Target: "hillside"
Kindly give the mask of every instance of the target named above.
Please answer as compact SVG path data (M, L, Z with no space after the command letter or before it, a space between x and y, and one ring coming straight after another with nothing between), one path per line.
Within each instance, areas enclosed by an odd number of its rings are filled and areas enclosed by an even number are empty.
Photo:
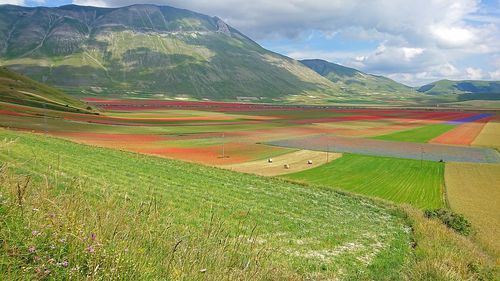
M52 109L66 111L89 111L88 105L80 100L71 97L56 89L35 81L25 76L15 73L4 68L0 68L0 102L4 102L42 108Z
M187 97L225 100L247 97L251 100L285 100L294 96L329 96L334 94L332 83L296 61L266 50L218 18L168 6L136 5L119 8L101 8L70 5L56 8L39 7L35 8L1 5L0 10L0 64L45 83L88 95L117 95L121 97Z
M386 77L368 74L355 69L318 59L310 59L306 60L301 60L300 62L334 83L341 88L343 92L354 95L358 93L370 94L381 93L387 93L391 94L398 93L402 95L411 93L412 89L409 87L399 83Z
M458 81L446 80L441 80L423 86L417 89L418 92L424 93L430 95L458 95L461 100L471 99L494 100L500 100L500 81L491 81L469 80Z
M448 229L439 222L427 220L417 211L406 206L404 211L372 200L328 190L322 187L300 185L276 179L249 175L172 160L77 144L41 135L9 131L0 129L0 149L8 151L0 154L0 214L0 240L7 255L0 255L0 277L4 280L33 279L107 279L264 280L302 280L306 279L331 280L494 280L494 263L467 239Z
M32 134L12 132L0 129L1 148L8 148L9 153L0 153L2 192L7 203L1 205L0 211L7 220L0 220L0 239L3 249L14 254L7 260L0 255L0 275L11 272L15 274L4 280L16 280L15 276L34 277L34 269L21 274L22 268L47 267L55 279L66 279L69 269L76 267L73 277L79 279L92 274L96 278L117 274L123 279L200 279L200 270L205 269L203 280L299 280L314 276L319 279L341 278L348 280L355 277L365 280L387 278L395 280L411 255L410 239L404 216L392 209L369 200L325 190L298 185L275 179L248 175L166 159L76 144L66 141ZM7 169L31 178L21 208L10 198L9 181L4 174ZM29 227L26 231L7 232L20 227L12 222L23 219ZM34 247L41 259L24 258L28 247ZM55 264L64 260L69 263L68 272ZM22 207L34 215L19 216ZM20 176L21 186L25 186L25 178ZM54 213L52 220L48 218L47 213ZM55 262L44 265L51 257Z

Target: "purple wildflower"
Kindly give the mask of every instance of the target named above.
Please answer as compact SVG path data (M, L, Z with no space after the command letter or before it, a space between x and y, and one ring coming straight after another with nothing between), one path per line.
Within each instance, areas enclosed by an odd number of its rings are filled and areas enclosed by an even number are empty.
M88 247L87 250L89 253L94 253L95 251L94 247L92 245Z
M28 252L30 253L34 253L36 250L37 249L33 246L31 246L28 248Z
M41 233L39 231L35 230L32 231L32 236L37 236Z
M64 261L60 264L64 267L68 267L69 264L68 261L64 260L66 261Z

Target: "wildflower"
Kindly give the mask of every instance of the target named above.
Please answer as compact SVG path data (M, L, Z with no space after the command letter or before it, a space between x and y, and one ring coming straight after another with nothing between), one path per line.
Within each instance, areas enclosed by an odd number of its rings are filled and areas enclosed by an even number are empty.
M28 252L30 253L34 253L36 250L37 249L33 246L31 246L28 248Z
M94 247L92 245L88 247L87 246L87 251L90 253L94 253L95 251Z
M69 264L68 261L64 260L61 264L62 266L66 268L66 266L67 268Z
M96 239L96 234L95 233L91 233L91 238L94 242Z
M39 231L35 230L32 231L32 236L37 236L41 233Z

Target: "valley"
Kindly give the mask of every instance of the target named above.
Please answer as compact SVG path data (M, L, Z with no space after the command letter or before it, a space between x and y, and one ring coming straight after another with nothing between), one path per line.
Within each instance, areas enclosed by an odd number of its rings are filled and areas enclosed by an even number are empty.
M436 81L436 72L419 72L423 86L408 86L397 81L411 78L409 60L428 53L422 48L404 48L390 55L390 67L402 72L386 76L370 74L374 57L387 55L384 40L370 55L354 57L357 69L319 59L295 59L269 50L233 27L223 18L168 6L137 4L124 7L95 7L70 4L58 7L0 6L0 280L458 280L498 280L500 269L499 219L500 141L500 82L473 79L494 74L467 69L472 79L451 80L458 70L448 63L446 70L452 77ZM358 46L335 32L326 39L344 55L354 55L337 38ZM315 44L317 34L313 33L306 41Z

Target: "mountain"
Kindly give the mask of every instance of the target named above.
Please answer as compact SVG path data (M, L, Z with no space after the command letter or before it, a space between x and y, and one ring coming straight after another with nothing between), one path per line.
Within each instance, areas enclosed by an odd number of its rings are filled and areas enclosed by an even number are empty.
M243 97L253 100L300 100L304 98L324 98L337 94L335 85L297 61L287 57L268 51L220 19L181 9L166 6L146 5L136 5L119 8L102 8L71 5L54 8L40 7L33 8L8 5L1 5L0 10L0 64L42 82L65 89L71 92L86 95L117 95L121 97L175 97L205 99L232 100Z
M85 103L75 98L71 97L56 89L35 81L22 75L15 73L4 68L0 68L0 102L4 102L42 108L66 111L81 112L89 112L93 110Z
M340 87L343 91L353 93L351 94L362 93L408 93L412 92L412 88L397 82L386 77L368 74L355 69L318 59L309 59L299 61L322 76L325 77Z
M471 99L496 100L500 100L500 81L491 81L469 80L458 81L446 80L441 80L423 86L417 89L418 92L424 93L430 95L457 95L462 100Z

